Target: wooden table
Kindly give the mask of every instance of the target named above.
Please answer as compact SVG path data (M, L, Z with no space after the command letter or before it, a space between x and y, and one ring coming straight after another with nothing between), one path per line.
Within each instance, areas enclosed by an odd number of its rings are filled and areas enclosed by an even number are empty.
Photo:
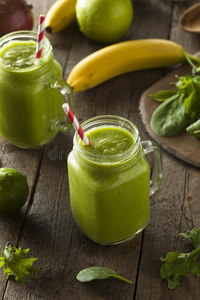
M54 140L44 147L36 150L24 150L16 148L3 139L0 139L0 159L3 167L12 167L27 175L30 191L28 202L18 214L10 218L0 218L0 249L3 249L7 240L15 247L30 248L30 256L39 257L34 264L39 269L39 273L24 284L13 280L6 281L6 277L0 269L0 298L4 300L33 299L58 300L96 300L100 299L127 300L135 299L140 300L180 299L197 300L200 296L200 279L191 274L188 279L181 279L181 285L174 290L169 290L165 281L160 278L159 272L161 264L160 258L170 251L189 251L191 247L178 237L178 233L200 226L200 170L178 159L162 149L163 167L163 181L160 189L151 199L151 219L145 230L129 242L116 246L103 247L92 242L81 233L72 216L70 206L66 159L72 148L73 128L67 133L59 133ZM142 140L151 138L147 133L141 119L139 111L139 102L142 92L166 74L167 70L163 69L134 72L114 78L88 91L75 94L76 108L76 115L80 122L97 115L112 114L128 118L138 127ZM185 8L199 1L191 1L173 2L165 0L139 0L133 2L135 13L133 24L122 40L129 40L143 38L159 38L168 39L178 42L190 53L196 53L200 47L200 39L198 35L193 35L185 32L179 27L178 18ZM72 68L83 58L103 46L88 39L80 32L77 23L75 23L64 31L54 35L47 35L52 43L55 57L62 66L65 80ZM130 285L113 278L84 284L77 281L76 276L80 270L90 266L102 266L111 268L135 283ZM54 0L41 1L37 0L28 0L33 6L35 18L34 30L37 29L39 13L46 13Z

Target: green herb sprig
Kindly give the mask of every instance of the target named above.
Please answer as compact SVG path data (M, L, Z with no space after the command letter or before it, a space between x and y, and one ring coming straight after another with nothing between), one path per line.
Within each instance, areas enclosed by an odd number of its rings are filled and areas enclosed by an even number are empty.
M182 276L186 277L189 275L190 271L200 277L200 260L199 262L200 256L200 228L198 229L194 228L190 231L188 231L184 233L180 233L179 236L183 238L190 239L191 243L192 243L194 248L190 253L170 252L167 254L165 258L161 258L162 262L164 262L160 269L160 274L163 279L167 280L169 289L173 289L177 286L180 285L180 280Z
M110 277L114 277L124 281L130 284L133 284L133 282L123 277L118 274L113 270L109 268L101 267L90 267L82 270L78 273L76 278L81 282L89 282L93 280L106 279Z
M4 267L3 268L4 270L4 274L6 274L8 280L9 276L14 275L15 279L21 281L21 282L25 282L25 278L31 278L30 273L34 273L39 271L38 269L32 266L34 261L38 259L36 258L25 258L25 257L29 251L29 249L27 249L21 250L21 247L17 248L13 247L10 245L6 244L5 248L4 249L1 254L0 261L0 268Z

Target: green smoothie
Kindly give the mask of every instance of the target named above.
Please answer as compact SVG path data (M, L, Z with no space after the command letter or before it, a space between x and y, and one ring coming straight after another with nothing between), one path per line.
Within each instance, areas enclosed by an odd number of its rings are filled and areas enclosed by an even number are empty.
M101 126L85 131L92 145L85 145L79 140L79 150L76 146L68 157L68 167L71 207L75 219L81 230L92 240L100 244L110 244L128 239L143 229L147 224L149 220L150 208L149 200L150 190L149 165L143 153L141 144L135 152L135 140L129 131L119 126Z
M9 42L4 45L1 49L0 56L4 61L4 67L7 69L18 71L21 69L27 68L35 66L37 66L39 60L35 59L36 51L36 47L37 43L33 41L29 40L31 41L19 41Z
M111 127L104 127L96 128L95 130L91 130L87 132L87 136L91 144L92 145L85 145L81 140L80 143L87 151L95 153L95 154L108 156L108 155L112 156L113 155L122 153L127 150L134 144L134 140L130 133L119 127L113 127L109 126Z
M62 73L60 65L53 57L52 49L50 43L46 40L43 45L43 53L40 59L35 59L36 49L36 41L30 39L24 40L11 39L0 46L0 135L13 144L20 147L27 148L37 147L46 143L54 137L58 130L54 125L57 119L63 120L64 114L62 109L63 97L59 90L50 88L50 80L54 77L62 78Z

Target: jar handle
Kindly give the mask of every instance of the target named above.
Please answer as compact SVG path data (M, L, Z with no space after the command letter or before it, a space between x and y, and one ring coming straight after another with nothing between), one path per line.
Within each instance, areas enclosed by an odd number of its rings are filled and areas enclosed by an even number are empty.
M74 114L75 114L75 105L72 88L71 87L67 82L62 79L56 77L52 77L50 81L50 87L58 89L61 93L63 95L64 103L68 103ZM68 119L65 114L65 119L64 121L60 121L59 119L54 120L52 127L55 128L57 128L58 131L60 131L64 132L69 130L72 126L72 125L69 119Z
M154 194L158 189L161 183L162 177L162 161L159 147L155 142L151 141L144 141L142 142L141 142L143 149L145 155L149 153L152 153L152 163L150 160L151 167L150 186L150 196Z

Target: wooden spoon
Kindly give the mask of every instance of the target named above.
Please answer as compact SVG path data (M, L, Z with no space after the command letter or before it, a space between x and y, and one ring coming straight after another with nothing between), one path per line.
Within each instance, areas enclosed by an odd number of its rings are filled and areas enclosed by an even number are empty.
M183 29L186 31L193 33L200 33L200 3L196 3L198 4L193 5L184 11L180 18L180 23Z

